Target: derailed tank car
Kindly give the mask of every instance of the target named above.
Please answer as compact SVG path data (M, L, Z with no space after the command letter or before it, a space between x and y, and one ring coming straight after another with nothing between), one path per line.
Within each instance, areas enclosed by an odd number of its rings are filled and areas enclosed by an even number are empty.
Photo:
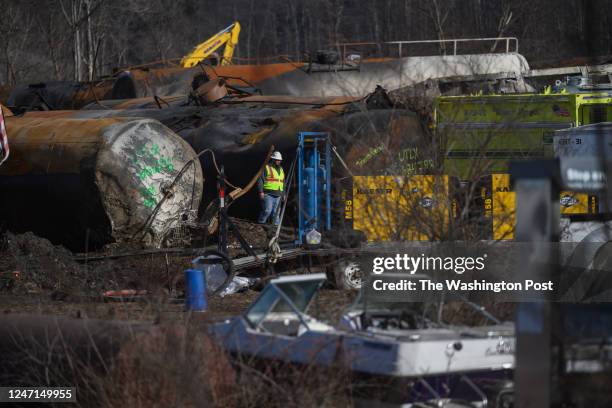
M177 133L199 153L209 149L215 153L217 163L225 167L226 176L234 185L245 186L259 170L271 145L282 152L287 171L297 149L297 133L301 131L329 131L337 153L344 163L335 159L334 180L339 182L351 175L407 175L434 172L434 150L427 130L413 111L394 108L384 102L384 93L379 90L367 98L345 97L306 97L272 96L229 97L212 104L196 106L186 97L162 97L161 110L153 97L119 101L99 101L80 111L31 112L24 116L41 118L58 117L68 119L151 118L159 121ZM232 216L256 220L258 209L258 200L253 192L232 204ZM216 177L210 176L204 186L205 195L204 208L216 195ZM208 153L199 156L204 173L214 175L216 170ZM342 205L336 207L340 212Z
M513 73L522 74L529 71L529 65L523 56L514 51L503 53L414 56L398 58L383 58L365 59L357 64L343 60L331 65L328 61L292 62L250 65L228 65L213 67L201 65L192 68L143 66L119 71L112 76L92 83L84 82L52 82L16 87L9 99L9 106L20 110L75 109L88 103L108 99L128 99L158 96L166 97L188 94L210 79L223 78L232 88L240 88L244 91L269 95L324 97L343 95L348 96L363 97L379 85L390 91L399 89L433 79Z
M144 116L154 118L167 125L180 135L198 152L209 149L215 152L217 160L225 166L226 175L234 184L245 185L260 167L271 145L282 152L287 171L296 151L298 131L328 131L338 154L344 162L334 159L335 181L351 175L408 175L434 172L436 153L427 129L423 125L417 114L409 110L399 109L375 101L382 91L378 91L368 98L340 97L253 96L238 98L227 98L208 106L183 106L185 98L166 97L162 109L154 108L157 103L150 98L120 101L102 101L98 104L91 104L85 109L99 109L63 114L84 117ZM256 199L253 195L252 199L239 200L233 207L234 215L255 219L257 210ZM208 155L202 155L202 165L206 174L216 172ZM208 199L215 196L216 181L210 177L205 188ZM43 111L35 115L47 115ZM124 110L111 110L118 107Z
M203 66L188 68L173 67L125 70L118 75L113 91L113 98L137 98L146 96L163 95L169 96L183 94L197 88L201 83L214 78L225 78L230 85L238 87L256 88L266 95L281 95L323 97L343 95L361 97L366 95L379 85L389 90L394 90L430 79L496 74L512 72L523 73L529 71L529 64L523 56L515 52L504 53L414 56L398 58L386 58L366 59L358 64L339 61L335 64L312 62L292 62L252 65L227 65L211 68Z
M7 102L9 106L17 112L37 110L78 109L87 104L93 101L106 99L112 97L112 92L115 78L108 78L92 82L60 81L52 81L34 84L16 86L12 91Z
M386 96L383 90L377 90L367 98L345 97L312 97L270 96L228 97L207 106L192 106L185 96L164 97L161 110L153 98L102 101L88 105L80 112L61 112L68 117L94 118L115 117L149 117L160 121L182 136L198 152L207 149L213 150L224 162L227 172L238 179L248 180L247 169L255 171L271 145L282 151L287 163L293 158L297 147L297 133L301 131L329 131L339 154L353 174L416 174L433 169L433 156L436 152L428 131L417 114L410 110L397 108L379 101ZM246 165L251 159L255 160L252 167ZM49 114L41 112L30 114L44 116Z
M0 216L3 227L17 232L32 231L75 249L94 248L112 242L136 242L151 246L160 246L166 237L186 219L194 218L201 199L203 179L202 171L193 149L169 129L156 120L121 118L87 119L67 118L49 112L43 117L25 115L8 117L6 123L11 139L11 157L0 170Z

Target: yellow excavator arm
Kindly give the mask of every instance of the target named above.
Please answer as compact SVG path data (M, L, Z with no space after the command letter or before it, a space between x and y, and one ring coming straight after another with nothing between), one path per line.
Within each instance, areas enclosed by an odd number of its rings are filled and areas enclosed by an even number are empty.
M198 45L188 54L183 57L181 61L181 66L185 68L193 67L208 57L218 49L225 44L223 56L219 65L227 65L231 63L235 47L238 43L238 39L241 27L237 21L226 28Z

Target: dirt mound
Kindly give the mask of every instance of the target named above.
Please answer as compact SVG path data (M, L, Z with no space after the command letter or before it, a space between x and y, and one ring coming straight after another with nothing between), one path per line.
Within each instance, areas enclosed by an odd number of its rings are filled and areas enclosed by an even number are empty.
M264 225L242 219L231 217L232 221L248 244L257 249L266 249L271 238L276 232L276 226L269 224L264 224ZM296 232L292 227L282 226L280 232L279 239L282 241L294 241ZM230 253L234 256L242 251L231 251L240 248L240 244L234 233L230 232L228 236L229 241Z
M35 293L41 291L50 291L65 290L74 286L87 287L86 277L81 271L81 266L72 260L72 253L63 247L53 245L49 240L37 236L30 232L18 235L7 232L0 237L0 272L5 279L13 279L13 282L5 282L3 286L11 286L18 292Z

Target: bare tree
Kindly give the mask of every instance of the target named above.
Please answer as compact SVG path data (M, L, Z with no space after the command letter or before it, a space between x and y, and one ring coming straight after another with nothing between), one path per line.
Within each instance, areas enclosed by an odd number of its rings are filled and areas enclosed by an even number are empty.
M1 82L11 84L21 81L43 81L52 78L60 79L89 80L110 73L112 68L141 64L155 60L179 58L204 39L238 19L244 28L237 49L240 56L261 61L278 53L300 56L340 41L374 41L434 39L517 36L521 43L521 52L530 60L608 54L611 47L610 2L602 0L570 0L563 2L548 0L463 0L384 0L366 3L355 0L271 0L264 2L249 0L231 0L226 2L179 0L6 0L0 14L3 18L0 30L4 41L0 46ZM594 23L585 11L590 9L603 16ZM447 52L449 47L441 43L439 51ZM496 51L495 45L478 51ZM380 48L381 53L390 55L391 50Z
M451 10L451 7L444 7L440 4L440 0L431 0L427 3L427 7L421 10L424 11L429 18L435 30L436 35L437 39L441 41L445 39L445 27L447 19ZM446 54L446 43L441 42L439 46L440 50L443 54Z
M5 83L13 86L18 82L20 73L28 69L28 65L22 58L31 34L32 21L31 17L21 8L18 5L10 4L6 7L0 8L0 35L2 39L0 43L0 54L4 68L4 73Z
M43 16L37 16L36 21L45 44L48 57L52 67L54 79L59 80L63 78L65 70L63 61L62 60L62 48L64 47L65 39L64 33L60 26L57 24L53 14L51 13Z
M98 44L94 42L92 16L102 4L105 0L68 0L69 4L65 5L63 0L58 0L60 6L66 22L71 29L73 40L73 58L74 78L77 82L83 80L82 62L85 62L89 81L93 79L96 51ZM85 33L87 41L83 45L83 25L85 25Z
M513 14L512 11L512 7L510 3L504 3L503 10L498 22L497 31L497 37L503 37L505 33L512 21ZM498 43L496 40L491 48L491 52L494 52L496 50Z

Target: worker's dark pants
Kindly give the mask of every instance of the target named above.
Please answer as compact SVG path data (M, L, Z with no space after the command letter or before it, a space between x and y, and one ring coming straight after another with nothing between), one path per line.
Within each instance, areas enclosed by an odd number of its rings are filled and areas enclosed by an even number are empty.
M262 205L262 209L259 216L258 222L262 224L266 223L271 215L273 218L273 224L278 226L280 215L278 209L280 202L280 196L276 196L266 193L263 200L261 200Z

